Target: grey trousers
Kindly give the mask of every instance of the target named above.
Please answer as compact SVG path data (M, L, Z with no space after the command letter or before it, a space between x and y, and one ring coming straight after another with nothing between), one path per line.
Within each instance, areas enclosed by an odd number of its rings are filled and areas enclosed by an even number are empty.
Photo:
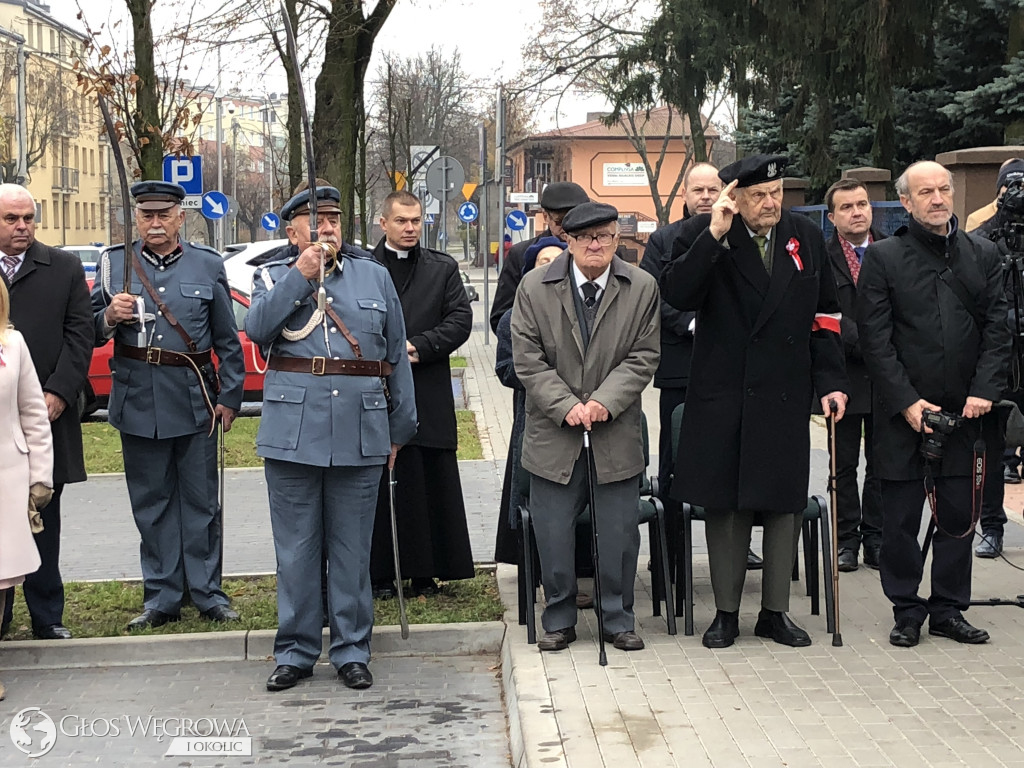
M530 505L536 537L546 602L541 622L546 631L557 631L577 624L575 558L575 520L589 504L585 457L576 461L569 483L564 486L533 475L530 487ZM602 609L605 633L617 633L634 630L634 587L640 538L638 528L639 480L635 477L622 481L596 485L596 522L598 529Z
M229 602L221 587L221 547L222 525L219 511L217 465L217 435L209 437L201 433L166 439L144 438L122 433L121 437L127 486L135 522L141 538L140 555L144 586L144 607L172 614L179 613L186 580L194 603L201 612Z
M735 612L739 610L747 566L747 558L755 512L747 510L707 510L705 524L712 584L717 610ZM761 512L763 535L762 609L787 613L789 607L790 586L795 553L802 522L802 511L798 513Z
M329 657L336 669L349 662L369 662L373 619L373 603L369 572L370 551L381 466L319 467L271 459L264 460L272 527L277 561L277 599L279 626L275 641L276 664L310 669L322 652L322 552L327 551L328 608L331 639Z

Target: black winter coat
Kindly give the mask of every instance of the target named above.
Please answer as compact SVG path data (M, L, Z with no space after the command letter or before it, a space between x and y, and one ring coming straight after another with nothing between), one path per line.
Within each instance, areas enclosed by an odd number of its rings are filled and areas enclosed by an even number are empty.
M497 327L504 313L512 309L519 284L522 280L523 263L526 250L539 239L551 236L550 230L546 229L535 237L515 244L509 251L504 260L499 276L493 303L491 307L489 321L493 332L497 333Z
M661 356L658 369L654 377L654 386L660 388L685 388L689 381L691 360L693 349L693 332L689 329L697 314L692 311L680 311L663 300L661 304ZM659 280L673 253L672 247L690 213L684 208L684 217L655 231L649 238L640 267Z
M405 283L396 287L402 305L408 341L418 350L420 361L412 365L418 420L418 432L409 444L430 448L456 450L458 445L457 429L452 389L449 356L468 339L472 330L472 310L455 260L445 253L417 246L409 253L415 264ZM386 242L382 239L373 251L374 258L386 265L384 250Z
M673 259L661 277L662 298L679 310L697 312L693 359L672 493L675 498L712 509L796 512L806 506L809 478L809 425L811 397L848 389L839 334L836 288L821 231L806 218L784 211L773 233L773 268L770 277L740 217L736 216L723 246L709 232L710 214L697 215L684 223L674 244Z
M959 416L969 395L998 402L1006 382L1010 343L1002 274L1002 260L994 243L957 230L948 238L928 232L912 219L909 226L900 228L892 237L870 246L865 254L858 283L857 318L861 348L873 384L875 460L876 476L889 480L911 480L923 477L923 463L919 453L920 437L908 424L901 412L921 398ZM948 438L940 475L970 475L973 443L980 431L976 420L960 428ZM953 279L947 267L958 275L980 316L981 328L950 286Z
M57 420L51 423L54 453L54 484L81 482L86 480L78 399L86 385L94 342L94 330L90 298L81 261L75 254L36 242L26 251L25 260L9 287L11 303L10 321L24 336L43 390L60 396L68 406Z

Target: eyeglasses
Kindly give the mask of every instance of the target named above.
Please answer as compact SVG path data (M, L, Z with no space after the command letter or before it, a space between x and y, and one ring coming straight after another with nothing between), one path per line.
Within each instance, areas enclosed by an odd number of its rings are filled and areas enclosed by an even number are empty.
M587 234L573 235L569 235L583 246L588 246L595 240L602 246L607 246L612 243L616 235L613 233L602 233L595 235Z

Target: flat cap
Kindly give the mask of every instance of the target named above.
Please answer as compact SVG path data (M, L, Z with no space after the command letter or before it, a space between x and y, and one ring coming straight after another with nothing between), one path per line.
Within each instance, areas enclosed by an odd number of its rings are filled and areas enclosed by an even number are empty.
M618 220L618 210L609 204L588 202L577 206L567 213L562 222L562 227L568 234L575 234L591 227Z
M1017 158L1011 160L999 171L997 183L997 192L1001 190L1004 186L1008 186L1011 182L1024 179L1024 160Z
M758 154L742 158L726 166L719 171L719 177L727 185L733 181L737 181L737 189L777 180L782 178L782 173L789 161L787 156L777 155Z
M186 195L184 188L177 184L161 181L152 180L137 182L131 186L130 193L136 202L136 208L149 211L159 211L168 209L175 205L179 205L184 199Z
M340 193L337 188L326 186L316 186L317 213L340 213ZM281 210L281 218L286 221L290 221L297 215L309 213L310 192L308 188L294 196L285 203Z
M589 202L589 198L581 186L572 182L555 182L547 185L543 191L540 199L541 207L550 211L560 211L572 209L581 204Z

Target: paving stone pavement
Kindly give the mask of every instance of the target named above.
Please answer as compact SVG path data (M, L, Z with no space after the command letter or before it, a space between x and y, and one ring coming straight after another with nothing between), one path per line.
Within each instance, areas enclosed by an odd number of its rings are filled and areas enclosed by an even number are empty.
M330 665L317 665L313 678L286 692L268 693L264 682L272 666L250 662L11 672L3 674L9 695L0 705L0 766L80 766L90 764L113 768L135 768L148 765L206 766L287 765L294 766L334 765L351 768L508 768L508 742L495 657L394 657L372 662L375 685L366 691L352 691L341 685ZM151 729L131 734L127 719L166 718L169 736L175 735L176 718L226 720L227 728L238 717L252 739L252 757L164 757L172 740ZM23 707L40 707L59 727L54 749L41 758L30 759L11 744L7 731L8 721ZM111 734L110 722L118 727L118 736L68 736L60 731L62 718L68 734L89 727L96 734ZM209 724L196 726L199 734L209 733ZM246 735L237 722L231 735Z

